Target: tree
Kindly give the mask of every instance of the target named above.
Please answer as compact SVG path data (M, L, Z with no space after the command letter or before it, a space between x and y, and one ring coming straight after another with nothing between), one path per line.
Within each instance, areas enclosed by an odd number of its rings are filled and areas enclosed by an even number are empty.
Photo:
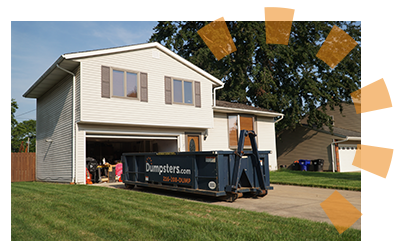
M159 22L155 28L150 40L159 42L179 55L220 79L225 83L225 87L217 92L217 98L221 100L232 101L256 106L283 113L285 116L283 120L277 124L277 131L287 128L293 128L306 116L309 124L319 127L323 125L331 126L331 119L325 112L327 108L337 108L342 109L342 103L352 103L350 94L361 87L361 26L354 22L333 21L325 22L293 22L288 45L265 44L265 22L226 22L237 49L236 51L218 61L196 32L210 22L178 22ZM338 26L359 43L333 70L315 55L318 51L334 25Z
M29 139L29 152L36 152L35 144L36 146L36 120L29 120L23 121L19 123L15 118L15 113L18 108L17 102L13 98L11 101L11 152L19 152L20 147L23 140L25 146Z

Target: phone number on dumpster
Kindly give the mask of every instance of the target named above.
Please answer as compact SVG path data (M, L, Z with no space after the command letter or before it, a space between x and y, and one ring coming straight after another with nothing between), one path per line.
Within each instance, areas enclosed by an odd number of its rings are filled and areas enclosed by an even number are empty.
M189 178L174 177L168 176L163 176L163 180L164 182L181 183L190 183L191 181L191 179Z

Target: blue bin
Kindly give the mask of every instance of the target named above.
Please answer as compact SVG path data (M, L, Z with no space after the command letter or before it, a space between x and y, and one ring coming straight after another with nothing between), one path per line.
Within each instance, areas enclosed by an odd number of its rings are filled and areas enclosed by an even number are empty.
M310 160L304 160L300 159L299 162L300 166L300 170L302 171L306 171L308 170L308 166L312 163L311 162Z

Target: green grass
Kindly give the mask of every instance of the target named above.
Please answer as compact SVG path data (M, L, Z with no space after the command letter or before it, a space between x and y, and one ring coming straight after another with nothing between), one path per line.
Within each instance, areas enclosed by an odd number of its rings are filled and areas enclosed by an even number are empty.
M29 241L80 240L91 241L104 240L109 241L146 240L160 240L164 241L189 240L203 241L218 240L297 240L342 240L361 241L361 231L350 228L340 235L332 225L294 218L284 218L267 214L235 209L147 193L93 186L56 184L35 182L11 183L11 240L16 241Z
M270 171L270 182L273 184L282 184L295 185L317 187L329 188L351 190L357 191L361 191L361 173L359 172L340 173L336 172L320 172L300 171L288 170L285 169L277 171Z

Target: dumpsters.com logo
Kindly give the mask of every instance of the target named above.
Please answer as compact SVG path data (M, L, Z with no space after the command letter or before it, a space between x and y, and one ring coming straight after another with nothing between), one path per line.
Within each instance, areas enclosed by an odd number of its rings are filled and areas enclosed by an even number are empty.
M167 173L168 174L177 174L190 175L191 173L191 169L182 169L179 165L177 166L167 164L163 165L153 165L146 162L146 172L152 172L159 173L159 175Z

